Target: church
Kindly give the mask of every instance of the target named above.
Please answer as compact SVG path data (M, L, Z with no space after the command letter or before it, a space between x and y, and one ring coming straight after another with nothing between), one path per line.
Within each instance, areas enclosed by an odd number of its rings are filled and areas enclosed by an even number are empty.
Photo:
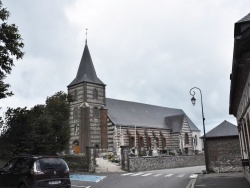
M152 105L129 101L107 98L105 92L106 86L97 76L86 40L83 53L76 76L68 86L68 93L75 99L70 104L70 116L69 123L71 130L71 137L69 143L69 149L70 153L81 154L86 152L86 147L95 147L102 152L113 152L116 154L119 150L120 146L128 146L132 152L137 152L141 155L147 154L152 155L153 149L162 154L172 151L179 151L183 153L191 153L202 148L202 144L200 140L200 131L182 109L178 109Z

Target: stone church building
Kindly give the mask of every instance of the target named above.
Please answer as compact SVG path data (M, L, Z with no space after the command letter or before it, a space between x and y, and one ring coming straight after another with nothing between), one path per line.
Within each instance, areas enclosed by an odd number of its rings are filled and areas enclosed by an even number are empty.
M76 154L81 153L86 153L86 146L93 146L104 152L110 151L115 153L119 151L120 146L129 146L131 151L135 151L142 155L146 153L152 153L153 149L160 153L165 153L172 150L190 153L195 150L201 150L200 131L183 110L179 109L163 107L122 100L107 98L105 90L106 86L97 76L92 60L86 40L86 42L78 70L75 78L68 86L68 93L72 95L74 100L70 105L71 110L70 115L71 138L69 142L69 151Z

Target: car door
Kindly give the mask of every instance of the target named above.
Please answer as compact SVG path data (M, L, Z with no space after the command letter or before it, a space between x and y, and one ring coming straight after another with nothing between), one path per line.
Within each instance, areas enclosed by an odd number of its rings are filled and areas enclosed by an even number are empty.
M12 159L3 166L0 170L0 188L7 188L9 187L9 183L12 179L12 171L18 159L19 158L14 158Z
M11 175L12 173L12 181L10 181L8 185L9 187L10 188L16 188L20 182L27 183L29 177L30 171L30 166L32 159L29 157L20 157L16 163L13 169L12 170Z

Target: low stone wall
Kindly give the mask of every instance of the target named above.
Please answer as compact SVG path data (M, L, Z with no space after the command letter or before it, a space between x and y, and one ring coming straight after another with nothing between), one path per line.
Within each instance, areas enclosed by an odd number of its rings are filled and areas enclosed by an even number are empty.
M162 169L166 169L182 167L198 166L205 165L205 162L204 155L186 155L188 156L182 155L184 156L167 156L147 157L129 157L128 166L128 171L131 172L145 171Z

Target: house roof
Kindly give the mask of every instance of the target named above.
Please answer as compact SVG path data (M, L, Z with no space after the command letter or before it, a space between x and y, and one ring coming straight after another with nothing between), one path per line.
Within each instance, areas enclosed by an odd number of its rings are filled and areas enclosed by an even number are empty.
M250 13L244 17L237 22L236 23L244 22L249 21L250 21Z
M151 128L155 128L170 129L176 132L180 132L182 126L183 118L186 117L190 127L191 131L200 131L184 112L183 110L179 109L170 108L157 106L146 104L140 103L121 100L106 98L106 106L108 109L108 115L112 122L117 125L124 126L134 126Z
M234 49L233 53L232 72L230 75L231 84L230 89L229 110L229 114L233 114L236 118L238 108L242 94L243 91L250 71L250 60L249 62L250 54L249 55L250 47L250 14L248 14L240 20L239 21L235 23L234 32Z
M238 136L238 131L237 126L225 120L226 121L224 121L213 129L211 130L207 133L206 134L206 138L219 137L225 137L234 136Z
M71 86L81 83L85 82L97 84L101 85L105 85L97 76L95 70L90 53L88 47L87 42L86 42L83 53L78 70L77 74L75 78L68 86L68 87Z

